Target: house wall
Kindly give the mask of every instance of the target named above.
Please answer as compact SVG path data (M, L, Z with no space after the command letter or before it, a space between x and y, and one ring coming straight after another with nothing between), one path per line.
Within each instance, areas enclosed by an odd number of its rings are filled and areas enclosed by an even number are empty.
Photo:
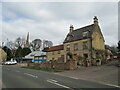
M104 54L105 48L105 46L104 41L105 43L104 38L98 25L96 25L94 31L92 35L92 53L93 61L93 65L96 65L96 60L101 59L101 62L104 62L105 58L105 52ZM99 54L97 51L103 51L104 52L99 52ZM98 56L100 57L98 59L97 55ZM98 50L96 51L94 50ZM96 54L98 53L98 55Z
M68 61L68 54L69 52L72 56L73 61L74 60L78 60L78 58L79 56L83 58L83 65L87 64L87 61L93 64L94 66L96 63L97 58L96 51L94 50L103 51L105 50L104 39L104 38L98 25L95 25L92 35L92 38L88 38L81 40L70 42L64 43L64 50L60 50L60 52L62 53L58 54L58 51L54 51L54 56L52 51L47 53L47 61L54 60L60 60L58 59L62 56L64 56L64 59L62 59L64 63ZM105 56L105 55L103 52L102 54L100 53L98 53L102 55L98 55L101 57L101 61ZM87 47L89 48L85 49L84 48L84 42L87 42ZM77 44L78 44L78 49L76 50L74 49L74 45ZM67 50L67 45L70 45L70 50ZM87 55L87 58L85 58L85 55Z
M71 42L67 43L64 44L64 51L65 49L64 53L65 51L64 62L68 61L67 60L67 54L68 52L72 53L72 55L76 54L78 56L84 57L83 54L86 53L88 54L88 58L92 58L90 57L91 51L90 52L91 48L91 43L89 38L87 39L76 41ZM88 44L86 45L88 45L88 49L83 49L83 42L86 42L87 40ZM78 43L78 50L74 50L74 44L75 44ZM67 45L70 45L70 51L67 51ZM75 59L77 58L73 56L74 61Z
M103 50L104 51L105 50L104 37L103 38L100 28L99 30L99 26L96 26L94 31L92 35L92 48L98 50ZM92 51L92 54L95 59L96 57L96 52L94 51Z
M64 50L59 50L60 52L60 54L58 54L58 51L54 51L54 53L53 55L53 51L49 52L47 52L47 61L54 60L59 60L57 59L61 58L62 55L64 55Z
M7 55L3 49L1 47L0 49L0 61L1 61L5 62L7 57Z
M104 39L99 29L99 28L96 27L92 35L92 48L100 50L105 50Z

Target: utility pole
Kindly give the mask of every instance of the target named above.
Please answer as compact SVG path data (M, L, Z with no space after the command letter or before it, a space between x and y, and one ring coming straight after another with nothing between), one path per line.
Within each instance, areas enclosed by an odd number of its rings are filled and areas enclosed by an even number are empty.
M118 52L120 52L120 40L118 43L118 47L116 48L118 48Z
M120 40L118 43L118 48L117 46L118 50L118 66L120 66Z

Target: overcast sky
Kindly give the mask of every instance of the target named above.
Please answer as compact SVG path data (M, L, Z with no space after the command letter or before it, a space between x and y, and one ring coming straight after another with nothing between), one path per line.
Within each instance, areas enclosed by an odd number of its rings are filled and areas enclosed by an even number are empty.
M66 35L69 31L69 27L72 23L75 29L83 27L87 25L93 24L93 17L96 16L98 17L100 27L102 31L103 35L105 39L105 44L112 45L117 45L118 39L118 3L116 2L98 2L88 2L90 3L84 2L38 2L5 2L1 4L0 3L0 8L2 8L2 12L0 9L0 14L2 14L2 17L0 17L0 27L2 22L2 33L0 31L0 35L2 34L2 39L5 43L7 41L7 37L9 41L13 41L18 37L22 37L26 38L27 33L29 32L30 34L30 40L34 40L34 39L38 38L42 40L44 39L47 40L51 40L54 44L55 45L61 44L64 40L66 36Z

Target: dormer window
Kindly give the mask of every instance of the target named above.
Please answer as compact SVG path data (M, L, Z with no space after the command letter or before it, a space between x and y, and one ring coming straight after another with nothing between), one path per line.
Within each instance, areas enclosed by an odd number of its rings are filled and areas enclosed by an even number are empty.
M73 35L69 34L67 37L67 41L69 41L73 39Z
M84 31L83 34L83 38L87 38L88 36L88 31Z
M73 35L69 35L69 39L72 40L73 39Z
M68 42L70 40L68 35L67 40Z

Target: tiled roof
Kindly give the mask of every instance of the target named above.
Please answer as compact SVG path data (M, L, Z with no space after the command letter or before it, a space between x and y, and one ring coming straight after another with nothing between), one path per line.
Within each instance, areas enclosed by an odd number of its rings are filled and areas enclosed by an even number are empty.
M51 47L47 50L48 52L53 51L63 50L63 44L61 45Z
M64 41L64 43L75 41L84 39L83 36L83 32L87 30L88 31L89 31L87 38L90 38L92 35L92 33L94 29L94 24L93 24L80 28L76 29L69 33L68 34ZM70 34L72 37L72 39L68 41L67 38Z

